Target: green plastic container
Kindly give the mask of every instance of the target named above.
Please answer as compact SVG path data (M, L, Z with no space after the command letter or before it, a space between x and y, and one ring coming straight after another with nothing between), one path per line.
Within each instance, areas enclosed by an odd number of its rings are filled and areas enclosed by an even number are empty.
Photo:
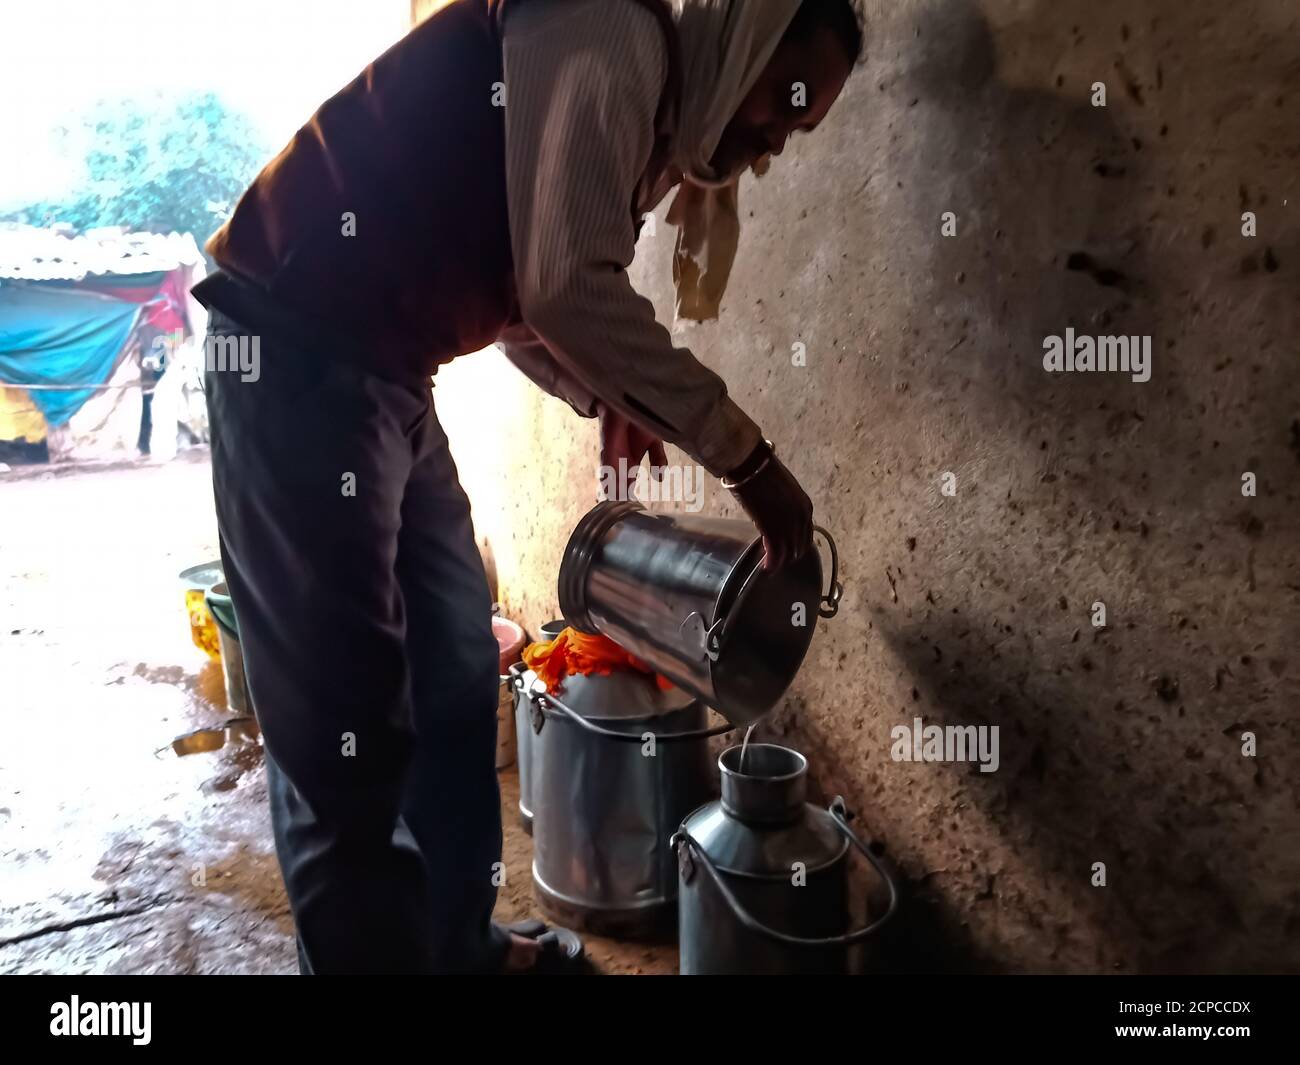
M238 624L226 583L222 581L211 586L206 593L206 605L216 624L220 645L220 655L223 671L228 709L244 715L254 713L243 664Z

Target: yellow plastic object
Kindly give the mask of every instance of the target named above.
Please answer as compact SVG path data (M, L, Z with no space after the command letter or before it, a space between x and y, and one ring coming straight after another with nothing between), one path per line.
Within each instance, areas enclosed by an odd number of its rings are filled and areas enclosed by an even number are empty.
M48 434L48 426L42 413L31 400L30 393L26 389L10 388L0 385L0 440L15 440L35 444L45 440Z
M186 589L186 605L189 616L191 636L193 643L205 652L213 661L220 661L219 635L216 623L206 604L204 590Z
M214 661L220 661L220 639L217 625L208 608L206 601L207 590L224 579L219 561L189 568L179 575L185 587L185 603L189 621L192 642Z

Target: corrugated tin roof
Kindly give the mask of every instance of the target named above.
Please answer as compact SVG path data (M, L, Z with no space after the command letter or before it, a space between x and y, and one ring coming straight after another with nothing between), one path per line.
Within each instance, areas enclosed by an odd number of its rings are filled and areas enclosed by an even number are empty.
M43 228L14 223L0 224L0 278L36 281L62 280L77 281L93 275L121 275L171 270L182 264L194 264L202 259L197 245L191 234L128 233L119 227L106 227L88 230L75 237L65 226Z

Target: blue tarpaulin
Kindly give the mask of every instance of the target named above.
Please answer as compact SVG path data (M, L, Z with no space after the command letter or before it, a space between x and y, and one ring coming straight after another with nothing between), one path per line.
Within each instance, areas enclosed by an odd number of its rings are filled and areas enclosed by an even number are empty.
M18 385L63 385L94 386L106 383L141 311L139 304L117 300L94 292L79 291L56 285L0 283L0 383ZM52 428L64 425L96 391L93 387L69 389L33 389L30 394Z

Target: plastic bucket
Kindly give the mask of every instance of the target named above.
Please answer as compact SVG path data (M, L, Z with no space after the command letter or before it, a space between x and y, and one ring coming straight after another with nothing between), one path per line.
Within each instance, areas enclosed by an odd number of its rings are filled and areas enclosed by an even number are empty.
M508 671L519 659L526 642L526 635L522 627L515 622L495 615L491 620L499 649L499 686L498 690L496 768L503 769L514 763L516 759L515 706L515 690L509 680Z

